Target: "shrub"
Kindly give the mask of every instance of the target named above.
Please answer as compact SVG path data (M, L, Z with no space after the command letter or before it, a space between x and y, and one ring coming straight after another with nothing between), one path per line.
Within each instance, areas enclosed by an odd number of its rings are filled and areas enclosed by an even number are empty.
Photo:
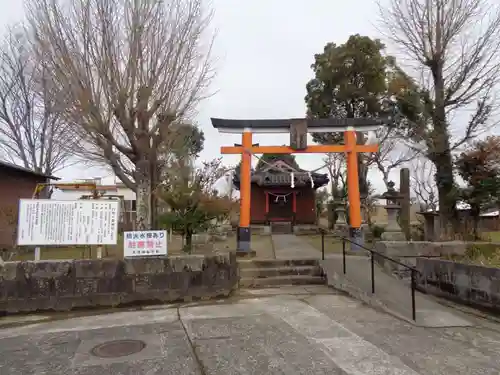
M378 225L374 224L371 228L371 232L374 239L380 239L382 235L385 231L385 227Z

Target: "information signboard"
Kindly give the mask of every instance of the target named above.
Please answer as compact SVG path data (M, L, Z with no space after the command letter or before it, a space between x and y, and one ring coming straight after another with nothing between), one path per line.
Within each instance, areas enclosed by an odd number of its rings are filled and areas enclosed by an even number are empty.
M31 199L21 199L19 206L17 244L21 246L56 245L116 245L117 239L119 208L119 200L88 200L66 201Z
M124 257L164 256L167 256L167 232L163 230L157 231L138 231L124 232Z

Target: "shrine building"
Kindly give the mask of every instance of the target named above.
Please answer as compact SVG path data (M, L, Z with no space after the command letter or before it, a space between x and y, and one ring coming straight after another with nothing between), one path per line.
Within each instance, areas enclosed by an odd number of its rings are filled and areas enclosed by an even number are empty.
M290 155L278 155L271 161L265 163L259 162L256 169L252 171L251 182L250 225L269 225L275 222L289 223L293 226L298 225L316 225L316 205L315 200L316 189L326 185L329 181L328 175L324 174L309 172L300 168L293 158L286 158ZM239 190L240 180L240 174L236 173L233 179L234 186Z

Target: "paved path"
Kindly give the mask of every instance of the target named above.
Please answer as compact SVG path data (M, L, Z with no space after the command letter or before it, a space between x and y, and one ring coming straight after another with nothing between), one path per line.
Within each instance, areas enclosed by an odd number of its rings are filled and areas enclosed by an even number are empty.
M291 234L272 234L272 239L276 258L279 259L308 258L321 258L321 252L319 251L306 241L298 236Z
M346 274L343 273L342 255L332 254L322 264L328 280L328 284L333 286L367 302L385 308L403 318L412 319L412 309L411 290L409 283L399 280L383 271L377 264L374 268L375 288L375 294L371 295L371 263L370 258L363 256L350 256L346 258ZM417 291L415 295L416 319L416 324L428 327L470 326L468 320L455 311L440 304L433 299Z
M472 328L428 329L413 326L370 308L345 296L333 294L331 290L321 286L305 288L289 288L249 291L247 295L231 301L218 301L203 305L166 306L149 309L42 323L16 328L0 329L0 373L12 375L42 374L75 375L150 375L171 374L182 375L260 374L399 375L491 375L500 373L500 326L480 326ZM140 353L114 358L100 358L89 353L93 347L117 339L142 340L146 345Z

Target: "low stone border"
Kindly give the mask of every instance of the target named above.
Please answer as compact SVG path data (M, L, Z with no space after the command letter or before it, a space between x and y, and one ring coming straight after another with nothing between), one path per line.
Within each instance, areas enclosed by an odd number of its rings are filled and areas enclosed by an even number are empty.
M478 243L458 241L441 242L419 241L376 241L374 250L411 267L416 267L416 258L420 257L439 258L454 256L463 256L469 246L482 245L482 243ZM409 276L407 269L381 257L375 257L376 261L388 272L404 277Z
M434 295L447 298L462 303L491 311L500 312L500 269L498 268L475 265L464 264L446 260L422 258L417 258L416 264L417 268L421 273L418 278L417 283L419 289L424 292Z
M106 306L115 306L145 302L173 302L181 300L206 299L228 295L238 285L238 271L235 252L220 255L204 256L190 256L128 259L122 260L111 259L89 260L4 262L0 267L0 313L30 312L47 310L66 311L76 308Z

